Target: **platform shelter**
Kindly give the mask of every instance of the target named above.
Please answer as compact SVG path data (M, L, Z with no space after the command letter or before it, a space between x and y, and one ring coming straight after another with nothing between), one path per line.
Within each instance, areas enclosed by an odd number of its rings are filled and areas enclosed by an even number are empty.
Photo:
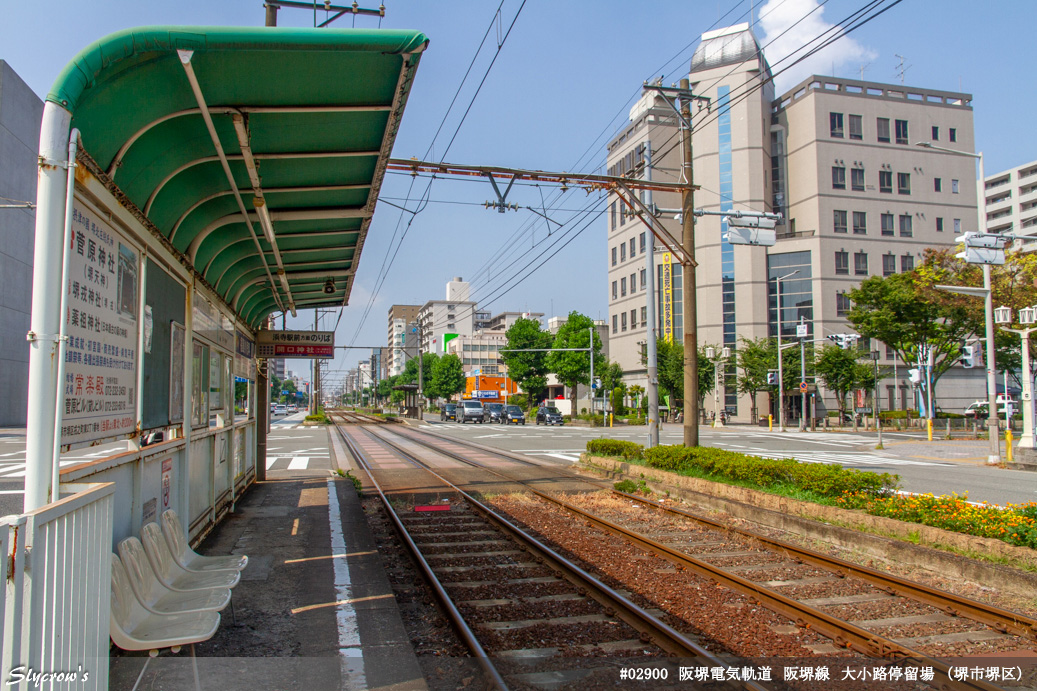
M256 351L257 334L274 314L347 304L384 174L426 39L413 31L261 28L147 27L115 33L86 47L59 75L46 100L41 131L31 323L25 514L5 519L0 531L8 589L4 602L3 679L15 662L42 670L81 660L95 672L83 688L107 688L108 618L112 545L174 508L195 542L208 533L264 471L267 413L265 363ZM61 450L116 442L127 449L92 463L59 467Z

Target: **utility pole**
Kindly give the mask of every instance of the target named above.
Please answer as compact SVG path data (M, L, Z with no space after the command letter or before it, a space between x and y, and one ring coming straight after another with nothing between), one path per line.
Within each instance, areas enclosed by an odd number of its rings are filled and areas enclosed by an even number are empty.
M264 5L266 10L265 26L270 27L277 27L277 15L279 6L275 4L269 3Z
M697 295L696 286L693 158L689 80L683 77L680 81L681 99L681 126L683 134L683 170L685 187L682 193L682 244L688 260L683 266L682 276L684 362L684 405L683 440L686 447L699 446L698 421L699 414L698 395L697 329Z
M801 410L799 426L799 431L803 432L806 428L807 402L807 396L806 391L803 385L806 381L805 358L805 352L806 334L800 336L801 360ZM805 326L805 317L800 317L800 332L804 331L803 326Z
M649 229L646 233L646 301L647 333L646 337L648 418L648 448L659 446L659 408L658 385L657 326L654 251L654 233ZM645 146L645 179L651 181L651 141L646 141ZM646 202L649 209L653 208L652 192L649 188L646 192Z

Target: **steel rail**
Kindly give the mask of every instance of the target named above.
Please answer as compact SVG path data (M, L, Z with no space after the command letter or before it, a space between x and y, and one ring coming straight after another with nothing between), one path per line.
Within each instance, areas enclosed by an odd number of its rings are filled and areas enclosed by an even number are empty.
M506 691L508 686L456 606L409 534L388 498L375 478L366 457L350 436L337 424L335 428L358 464L364 469L371 481L395 529L411 554L423 576L433 589L437 599L460 637L478 661L492 687Z
M373 430L363 429L365 433L400 456L424 469L457 492L476 510L539 558L563 575L569 582L585 591L587 595L601 604L633 628L649 636L645 643L650 643L673 655L700 658L715 666L730 668L732 664L720 658L655 617L543 543L527 533L438 473L412 454ZM737 688L765 691L769 688L752 681L737 681ZM409 439L408 435L398 435Z
M826 555L745 529L725 525L719 522L679 508L665 506L660 502L619 491L612 490L618 495L712 527L734 533L758 542L768 549L833 571L840 577L852 576L870 583L890 594L916 600L938 607L951 616L960 616L980 622L1002 633L1015 635L1032 640L1037 640L1037 621L1024 615L933 588L835 557Z
M851 648L865 655L932 667L942 677L941 686L947 689L998 691L998 687L980 680L956 680L951 678L951 665L846 621L834 617L821 610L788 597L772 589L753 582L608 521L534 488L524 481L515 479L449 451L435 447L410 435L401 435L445 455L525 486L533 494L573 513L605 530L641 546L645 549L757 600L762 605L791 619L797 626L809 628L830 639L837 647ZM720 525L725 531L731 529ZM506 454L497 454L509 458Z

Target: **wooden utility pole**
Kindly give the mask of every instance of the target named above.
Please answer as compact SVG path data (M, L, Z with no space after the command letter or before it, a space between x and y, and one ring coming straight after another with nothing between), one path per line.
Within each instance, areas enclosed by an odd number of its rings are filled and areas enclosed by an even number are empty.
M682 244L687 261L683 262L682 275L684 369L683 442L686 447L699 446L699 419L697 341L697 305L696 282L693 159L689 79L680 79L683 147L683 173L685 186L682 192Z

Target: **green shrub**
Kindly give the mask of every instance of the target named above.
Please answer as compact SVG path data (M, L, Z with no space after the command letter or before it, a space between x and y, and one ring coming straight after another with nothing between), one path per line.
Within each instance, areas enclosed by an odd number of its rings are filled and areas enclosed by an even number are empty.
M660 446L644 451L644 458L649 466L673 472L689 471L764 489L783 487L810 492L822 497L838 497L848 491L872 494L883 494L895 489L899 481L899 476L861 471L834 464L813 464L801 463L793 459L768 459L715 448L704 447Z
M597 439L587 441L587 452L591 454L613 457L620 457L627 460L641 459L644 458L644 448L639 444L629 441L609 439Z

